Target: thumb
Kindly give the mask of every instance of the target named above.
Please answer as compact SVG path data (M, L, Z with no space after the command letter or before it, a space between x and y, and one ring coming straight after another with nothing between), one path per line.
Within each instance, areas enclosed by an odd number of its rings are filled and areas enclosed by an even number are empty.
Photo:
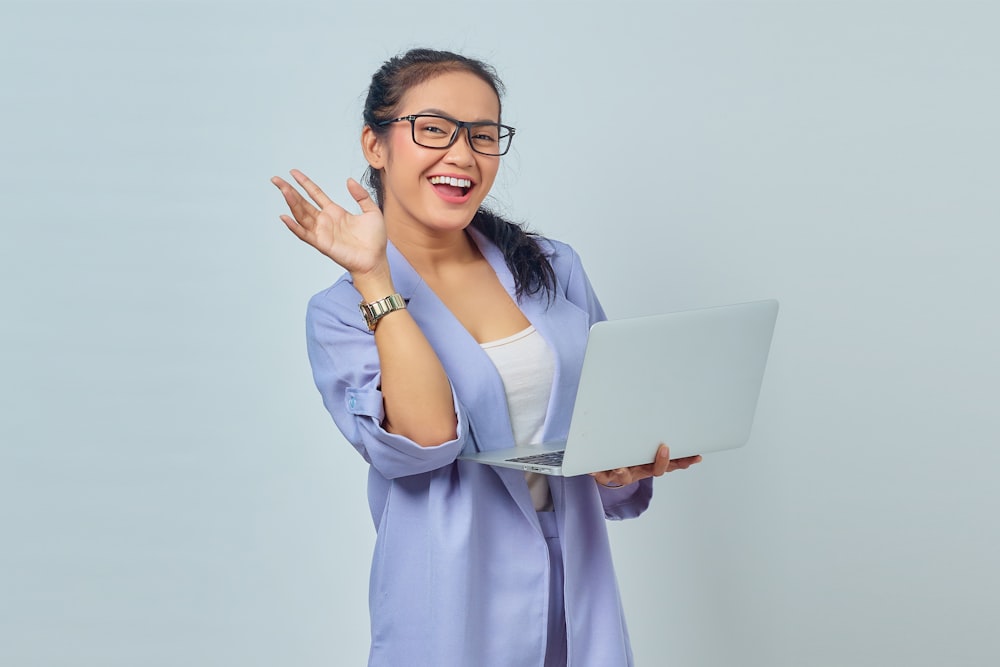
M670 456L669 447L663 443L661 443L657 451L654 461L653 470L654 470L653 475L659 477L670 470Z
M360 206L363 213L368 213L380 210L371 197L369 192L362 185L352 178L347 179L347 189L351 195Z

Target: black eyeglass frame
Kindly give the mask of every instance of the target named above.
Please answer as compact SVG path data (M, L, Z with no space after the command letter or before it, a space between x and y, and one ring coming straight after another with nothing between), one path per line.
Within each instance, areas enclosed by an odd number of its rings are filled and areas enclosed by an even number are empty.
M411 124L411 138L416 145L431 149L445 150L453 146L463 127L466 131L469 146L474 152L491 157L499 157L505 155L511 147L516 130L514 127L497 123L477 121L462 121L438 114L413 114L377 122L376 126L382 127L396 122L407 121ZM436 118L453 123L457 126L448 143L443 146L428 146L419 142L416 137L415 130L415 120L424 117ZM502 153L488 153L476 148L471 135L471 128L481 126L496 126L507 132L506 136L501 134L498 140L509 136L506 147Z

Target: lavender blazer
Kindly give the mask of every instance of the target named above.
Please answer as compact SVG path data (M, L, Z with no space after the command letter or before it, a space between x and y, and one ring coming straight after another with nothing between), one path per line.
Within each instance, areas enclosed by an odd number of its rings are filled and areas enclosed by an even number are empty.
M307 316L308 351L316 384L337 426L369 464L368 499L377 534L370 581L371 648L369 666L541 666L545 653L550 565L547 547L522 472L455 460L463 449L485 450L514 446L503 384L491 360L391 243L387 250L394 283L441 360L452 384L458 423L456 440L427 448L382 429L383 410L378 352L357 308L360 298L347 275L310 300ZM563 556L569 664L575 667L616 667L634 664L614 573L605 520L636 517L647 507L652 494L651 479L615 490L599 487L590 476L550 479ZM556 300L528 296L517 303L554 352L557 368L544 428L545 439L566 437L590 324L606 318L576 253L566 244L544 239L542 245L556 272ZM469 232L513 299L515 284L499 250L471 227Z

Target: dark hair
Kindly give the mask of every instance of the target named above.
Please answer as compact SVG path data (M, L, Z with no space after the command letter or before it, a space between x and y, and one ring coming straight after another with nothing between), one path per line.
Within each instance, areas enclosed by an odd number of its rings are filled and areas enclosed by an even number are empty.
M389 128L377 124L393 117L402 98L409 89L438 75L451 72L468 72L478 77L491 86L499 101L504 88L495 70L484 62L451 52L420 48L411 50L387 60L372 77L365 104L363 115L364 122L376 135L385 136ZM550 299L555 288L555 274L534 233L528 232L519 225L504 218L484 207L480 207L470 224L482 233L502 251L507 265L514 277L517 296L532 295L544 291ZM382 208L384 200L384 191L380 171L369 166L362 180L373 190L375 202Z

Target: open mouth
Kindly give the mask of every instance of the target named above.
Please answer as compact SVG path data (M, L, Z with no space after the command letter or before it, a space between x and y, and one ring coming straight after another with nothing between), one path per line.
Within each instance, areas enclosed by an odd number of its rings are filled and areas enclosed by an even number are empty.
M428 179L431 184L439 194L446 198L460 198L466 196L473 185L470 179L445 176L433 176Z

